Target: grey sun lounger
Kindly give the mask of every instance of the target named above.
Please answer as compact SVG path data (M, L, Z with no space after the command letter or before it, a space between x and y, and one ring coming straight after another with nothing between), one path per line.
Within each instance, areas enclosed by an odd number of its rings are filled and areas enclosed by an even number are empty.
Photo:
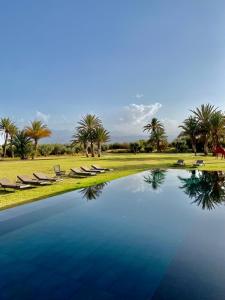
M0 178L0 187L4 188L5 189L9 188L12 189L21 190L28 189L32 187L31 185L27 184L14 183L10 182L10 180L6 178L2 178L1 180Z
M86 172L102 173L105 173L105 170L95 169L94 168L92 169L89 167L85 166L81 166L81 169Z
M61 181L64 179L58 178L50 177L45 174L41 172L37 172L33 173L34 177L41 181L45 181L56 182Z
M60 165L55 165L53 168L56 175L57 176L65 176L66 172L67 171L61 170Z
M43 181L33 178L30 177L26 175L18 175L17 178L24 184L37 185L39 186L48 185L52 184L48 181Z
M205 165L204 161L202 160L197 160L193 165L193 167L201 166Z
M173 165L176 166L185 166L185 164L184 160L177 160L177 162Z
M103 168L97 165L92 165L92 168L96 170L110 171L113 171L113 169L107 168Z
M86 177L89 176L93 176L97 174L92 172L87 172L80 170L82 169L76 168L71 168L72 174L75 175Z

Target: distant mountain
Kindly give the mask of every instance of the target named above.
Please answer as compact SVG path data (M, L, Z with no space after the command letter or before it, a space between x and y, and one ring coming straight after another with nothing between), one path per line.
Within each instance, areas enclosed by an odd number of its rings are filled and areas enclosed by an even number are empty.
M41 140L41 143L60 143L64 144L66 143L70 143L73 132L69 130L52 130L52 136ZM112 135L111 138L110 143L114 143L133 142L142 139L146 139L146 136L142 135L126 136L122 136Z
M69 130L52 130L52 134L51 137L43 139L41 142L46 144L47 143L59 143L61 144L70 143L73 132Z

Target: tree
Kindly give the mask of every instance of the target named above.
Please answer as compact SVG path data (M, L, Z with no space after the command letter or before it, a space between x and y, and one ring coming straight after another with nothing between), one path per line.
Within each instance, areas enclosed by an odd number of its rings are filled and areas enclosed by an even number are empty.
M102 156L101 155L102 144L108 142L110 139L110 134L106 129L101 126L100 126L95 129L95 141L97 144L98 153L98 157Z
M38 149L40 154L43 156L47 156L51 154L54 148L54 145L52 144L41 144L40 146L39 144L39 149Z
M137 142L133 142L135 143L130 143L130 151L135 154L138 154L136 153L140 152L141 148L140 144Z
M162 123L156 118L152 118L151 122L146 125L143 127L143 131L146 131L150 133L155 132L158 130L160 130L164 129L164 127Z
M220 141L225 135L225 118L224 114L220 111L217 111L213 113L210 119L211 129L212 141L213 147L221 146L220 145Z
M204 105L203 103L200 107L193 110L192 111L194 115L197 119L199 126L200 132L203 139L204 147L204 154L207 155L208 155L209 148L208 147L209 141L211 134L211 119L214 113L217 112L217 108L215 106L208 104Z
M86 157L89 157L88 149L89 147L89 142L88 140L89 136L88 132L84 129L78 129L74 135L72 137L72 146L75 145L73 146L77 145L81 145L83 148L85 152Z
M196 156L196 145L197 137L199 133L199 129L198 122L196 118L197 117L189 116L188 118L183 121L183 125L178 126L183 129L183 132L181 134L182 136L186 136L190 138L191 143L192 147L192 149Z
M10 133L10 128L12 128L13 122L8 118L1 118L0 123L0 131L3 131L4 133L4 140L3 153L3 157L7 156L6 155L6 150L9 137Z
M18 129L14 123L12 123L9 127L10 144L11 155L13 159L14 155L14 151L13 147L14 149L13 144L13 139L18 131Z
M18 131L14 136L12 140L12 143L15 147L16 155L17 153L22 160L27 159L29 154L32 152L32 145L31 138L27 136L25 130L21 130L23 131Z
M161 147L164 142L166 142L166 138L164 126L157 118L152 118L151 122L143 127L143 131L146 131L150 133L150 140L149 140L152 144L156 146L157 150L157 151L161 152Z
M160 128L155 131L151 133L150 140L149 139L150 143L151 143L156 146L157 151L160 152L161 152L163 144L166 143L167 136L166 136L164 128Z
M77 132L81 131L82 134L86 134L90 143L91 153L92 157L94 157L95 156L94 151L94 144L96 136L96 128L101 127L102 125L102 123L100 119L95 115L88 114L84 116L78 123Z
M31 122L31 125L26 127L25 129L27 136L29 136L32 140L33 138L34 144L34 157L36 157L37 153L38 141L43 138L51 136L51 131L52 130L48 129L47 125L43 124L42 121L38 120L34 120L36 121Z

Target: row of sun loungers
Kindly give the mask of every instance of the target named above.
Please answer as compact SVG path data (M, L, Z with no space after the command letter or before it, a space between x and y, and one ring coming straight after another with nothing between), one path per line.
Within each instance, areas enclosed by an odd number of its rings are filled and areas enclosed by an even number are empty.
M91 168L86 166L82 166L81 168L71 168L71 171L70 176L78 176L83 177L94 176L98 174L105 173L107 171L112 171L112 169L104 168L102 168L96 165L92 165Z
M52 184L52 183L60 180L61 179L53 178L52 178L42 173L34 173L35 178L25 175L21 175L17 176L18 180L16 183L11 182L9 179L5 178L0 179L0 187L5 188L3 189L8 189L23 190L35 187L36 186L43 186Z
M206 165L205 164L203 160L197 160L193 165L193 167L198 167ZM173 165L176 166L185 166L185 164L184 160L179 160Z
M81 168L71 168L71 172L78 175L87 175L87 177L89 173L91 173L90 176L93 175L95 175L97 173L103 173L107 171L111 171L114 169L104 168L103 168L97 165L92 165L91 168L86 166L82 166ZM54 169L56 176L65 176L67 171L61 170L60 165L56 165L55 167L54 165Z
M19 175L17 176L18 180L16 183L11 182L9 179L5 178L0 179L0 187L4 189L24 190L38 186L43 186L50 185L52 184L64 180L60 177L65 176L66 176L66 171L61 170L60 166L58 165L53 167L56 175L56 177L51 177L41 172L37 172L33 173L34 177L32 177L25 175ZM77 177L84 178L90 176L94 176L98 174L103 173L107 171L111 171L113 169L103 168L102 168L96 165L92 165L92 167L90 168L86 166L82 166L81 168L71 168L71 172L67 175L70 177Z

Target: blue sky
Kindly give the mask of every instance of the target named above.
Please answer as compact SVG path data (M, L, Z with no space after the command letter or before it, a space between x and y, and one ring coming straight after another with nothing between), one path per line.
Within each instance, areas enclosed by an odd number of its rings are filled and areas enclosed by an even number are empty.
M103 0L77 1L59 0L17 1L1 1L0 6L0 116L10 116L21 126L35 118L41 118L53 129L73 129L80 116L90 112L99 115L113 135L131 136L142 132L141 128L152 116L156 116L165 122L169 136L175 135L177 126L188 113L188 110L202 103L210 102L225 110L225 2L217 0L172 0L168 1L156 0Z

